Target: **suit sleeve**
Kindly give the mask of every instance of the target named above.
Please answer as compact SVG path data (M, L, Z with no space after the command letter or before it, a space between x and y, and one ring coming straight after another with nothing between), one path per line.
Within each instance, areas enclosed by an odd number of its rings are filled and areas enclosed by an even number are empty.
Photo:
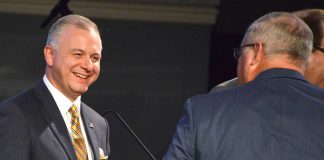
M29 160L30 156L29 154L31 148L29 138L29 132L27 128L27 123L21 111L16 106L12 105L0 105L0 159L3 160Z
M193 117L192 112L192 107L190 101L190 99L188 99L185 104L185 112L184 116L180 119L177 125L176 132L170 145L166 154L164 155L163 160L191 160L195 159L195 134Z

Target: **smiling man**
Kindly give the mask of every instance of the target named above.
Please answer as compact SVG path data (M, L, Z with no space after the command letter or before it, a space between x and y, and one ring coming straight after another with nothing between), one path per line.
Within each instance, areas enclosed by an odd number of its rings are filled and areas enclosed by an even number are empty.
M0 159L23 160L57 160L61 159L80 160L89 160L106 159L110 152L109 139L109 130L107 121L88 106L81 102L81 95L86 92L91 84L95 82L99 75L102 45L97 25L87 18L77 15L69 15L60 19L50 27L46 45L44 48L44 55L46 62L46 70L43 79L32 88L5 101L0 104Z
M97 30L95 28L83 29L80 27L72 25L68 25L63 28L53 28L50 32L49 39L44 49L44 53L47 64L46 71L46 76L53 86L61 92L69 99L73 101L79 96L88 90L88 87L98 78L100 70L100 63L102 46L100 37Z

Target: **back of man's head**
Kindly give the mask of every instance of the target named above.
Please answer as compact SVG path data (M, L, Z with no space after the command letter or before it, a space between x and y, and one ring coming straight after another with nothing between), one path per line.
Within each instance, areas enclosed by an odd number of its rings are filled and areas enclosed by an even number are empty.
M279 54L286 54L294 64L303 67L303 66L307 60L313 45L313 36L312 32L308 26L300 19L294 15L290 13L284 12L275 12L264 15L251 24L247 31L243 40L244 43L250 43L263 42L264 46L265 57L270 56L275 56Z

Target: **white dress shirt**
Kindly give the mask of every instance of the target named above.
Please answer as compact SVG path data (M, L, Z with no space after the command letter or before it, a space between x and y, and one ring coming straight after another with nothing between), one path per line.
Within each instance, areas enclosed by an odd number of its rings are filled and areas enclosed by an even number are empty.
M87 136L85 131L81 114L80 110L81 100L81 96L77 97L77 99L73 102L72 102L65 96L59 90L53 86L47 78L46 75L44 75L43 80L45 84L49 90L55 101L63 118L69 133L71 139L72 139L72 135L71 124L72 117L68 110L69 110L72 105L73 104L77 106L77 109L80 114L79 118L80 122L80 125L81 129L84 139L88 155L88 160L93 160L93 154L89 144Z

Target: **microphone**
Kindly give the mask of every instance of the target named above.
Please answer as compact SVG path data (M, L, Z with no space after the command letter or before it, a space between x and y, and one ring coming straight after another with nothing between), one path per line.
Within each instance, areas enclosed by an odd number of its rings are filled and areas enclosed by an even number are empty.
M121 123L122 121L122 123L130 133L135 140L139 143L142 149L144 149L145 153L147 153L150 157L152 160L156 160L156 159L153 155L144 144L136 135L134 132L128 125L125 121L120 115L117 111L110 110L106 110L102 115L104 118L105 116L105 115L109 113L113 113L118 119Z

